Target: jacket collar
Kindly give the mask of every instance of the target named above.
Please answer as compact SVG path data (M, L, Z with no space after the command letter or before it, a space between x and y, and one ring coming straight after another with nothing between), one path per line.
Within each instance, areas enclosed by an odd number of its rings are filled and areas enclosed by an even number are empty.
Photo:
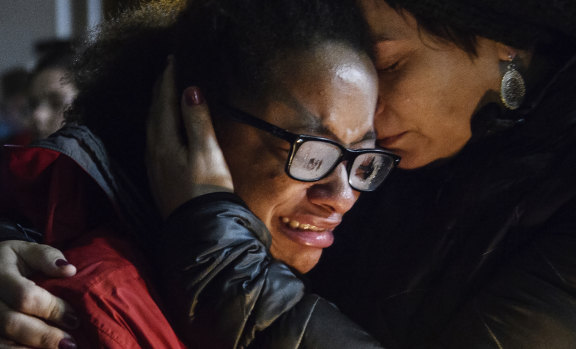
M159 225L161 221L151 198L146 196L147 192L135 186L133 182L114 162L109 156L102 141L85 126L72 123L66 125L48 138L38 141L30 146L57 151L69 157L93 179L106 194L118 215L124 222L130 230L138 232L139 237L152 234Z

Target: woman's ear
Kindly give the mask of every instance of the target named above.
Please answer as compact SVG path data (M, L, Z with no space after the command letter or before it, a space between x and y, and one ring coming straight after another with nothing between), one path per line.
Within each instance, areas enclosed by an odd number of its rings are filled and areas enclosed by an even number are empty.
M496 47L498 55L500 61L511 61L517 57L518 56L518 52L519 50L512 47L499 42L496 42Z
M508 45L496 41L496 48L499 60L503 62L510 62L514 60L522 67L526 67L529 65L532 55L531 51L518 49Z

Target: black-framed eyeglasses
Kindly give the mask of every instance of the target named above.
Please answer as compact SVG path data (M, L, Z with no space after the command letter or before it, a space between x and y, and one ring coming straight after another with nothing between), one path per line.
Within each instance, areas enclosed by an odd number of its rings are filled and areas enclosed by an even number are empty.
M293 133L269 123L248 113L228 105L218 105L217 109L221 109L224 115L238 122L249 125L266 132L291 144L289 155L286 163L285 170L289 177L299 181L308 182L318 181L326 177L343 161L347 161L348 182L353 189L364 192L375 190L385 179L400 160L399 156L380 149L349 149L330 139L321 137Z

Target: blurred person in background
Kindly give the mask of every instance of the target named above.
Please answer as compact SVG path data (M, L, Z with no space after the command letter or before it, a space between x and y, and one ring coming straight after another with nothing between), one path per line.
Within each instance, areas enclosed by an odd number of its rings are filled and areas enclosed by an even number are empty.
M36 136L40 139L45 138L60 128L64 120L64 112L71 104L77 94L77 89L74 83L68 78L72 67L74 52L71 43L66 41L51 41L49 42L42 42L36 45L37 51L40 51L40 57L31 75L29 90L29 99L30 111L33 121Z
M0 143L20 144L24 145L30 142L33 138L31 130L31 121L28 110L28 99L27 94L30 74L27 70L21 67L17 67L8 70L3 73L1 78L2 88L2 99L0 102Z

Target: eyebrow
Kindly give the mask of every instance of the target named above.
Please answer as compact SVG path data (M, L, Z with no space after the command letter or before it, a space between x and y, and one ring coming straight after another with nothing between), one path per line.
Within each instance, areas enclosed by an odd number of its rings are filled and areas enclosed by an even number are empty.
M287 129L291 132L296 133L304 134L313 133L323 135L331 136L337 138L333 132L320 122L320 117L311 113L307 111L302 112L298 111L298 115L305 117L305 120L301 120L302 123L304 123L303 125Z
M302 134L307 134L311 132L319 135L326 136L342 144L355 145L367 141L376 139L376 133L373 129L368 131L358 140L348 144L344 142L333 132L323 124L320 121L320 117L313 114L307 112L304 116L307 118L310 123L304 126L290 130L290 132Z
M328 137L342 144L346 144L320 121L321 120L320 116L314 114L300 104L298 100L288 93L282 95L281 100L296 111L301 116L306 118L307 125L290 129L290 132L304 134L311 132ZM374 130L370 130L364 134L362 138L349 144L350 145L355 145L364 142L364 141L376 139L376 134ZM300 130L304 132L297 132Z

